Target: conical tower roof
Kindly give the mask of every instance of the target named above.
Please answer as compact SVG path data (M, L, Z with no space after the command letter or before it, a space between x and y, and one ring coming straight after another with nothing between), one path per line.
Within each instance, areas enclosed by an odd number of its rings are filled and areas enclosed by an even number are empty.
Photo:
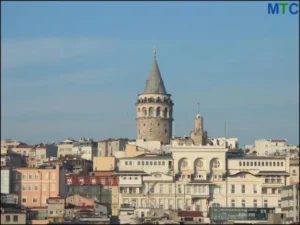
M167 95L167 94L160 72L156 59L156 50L154 47L154 56L152 66L149 74L146 83L144 90L144 94L162 94Z

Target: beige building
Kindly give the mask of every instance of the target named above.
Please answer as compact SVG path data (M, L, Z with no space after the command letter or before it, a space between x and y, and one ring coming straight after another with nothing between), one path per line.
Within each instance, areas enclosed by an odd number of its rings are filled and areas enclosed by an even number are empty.
M115 166L116 162L115 161L115 157L94 157L93 160L93 171L110 171L115 170Z
M57 153L57 158L61 158L59 157L67 155L72 155L73 143L77 142L73 139L69 138L68 139L64 141L57 145L58 148Z
M1 208L1 224L26 224L26 211L15 209L7 209Z
M227 207L259 207L266 208L274 207L280 210L281 204L281 186L289 185L290 181L289 174L289 157L271 157L249 156L245 157L236 157L228 159L228 168L226 184L227 194L225 203Z
M136 114L137 126L136 130L137 134L137 139L144 139L147 141L159 141L165 144L169 143L172 136L173 109L173 103L171 99L171 95L167 93L156 59L156 50L154 50L154 55L153 62L143 93L138 95L138 99L136 105Z
M125 150L126 151L119 151L115 152L115 156L117 159L122 158L129 157L133 157L147 153L150 153L150 150L133 145L127 144Z
M51 197L47 199L48 207L48 218L49 222L54 223L64 222L65 210L65 198L59 197Z
M140 148L142 148L151 151L153 153L160 154L162 150L162 146L163 146L160 141L148 141L144 139L136 139L138 140L130 141L127 143L131 145L138 146Z
M290 172L289 170L290 178L290 182L291 184L295 184L299 183L299 158L290 158Z
M113 139L103 140L98 142L98 156L102 157L107 156L114 156L116 151L124 151L127 143L128 143L128 139L120 138L118 139Z

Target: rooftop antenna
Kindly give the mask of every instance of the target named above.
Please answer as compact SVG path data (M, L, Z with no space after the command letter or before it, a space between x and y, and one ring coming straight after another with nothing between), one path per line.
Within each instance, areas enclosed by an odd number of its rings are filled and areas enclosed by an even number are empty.
M198 101L198 114L200 114L200 105Z
M154 44L153 55L154 53L154 58L156 58L156 46Z

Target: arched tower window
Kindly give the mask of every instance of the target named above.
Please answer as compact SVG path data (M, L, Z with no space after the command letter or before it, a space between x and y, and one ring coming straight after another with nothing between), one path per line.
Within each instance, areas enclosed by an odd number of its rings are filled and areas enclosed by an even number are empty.
M149 109L149 117L153 117L154 115L154 109L155 108L151 107Z
M156 110L156 116L159 117L161 116L161 108L159 106Z
M147 98L145 96L144 101L145 104L147 102Z
M146 117L147 115L147 109L144 107L143 106L142 113L143 111L143 116Z
M164 98L163 102L165 103L169 103L168 102L167 98Z
M162 102L161 98L159 96L156 101L157 102Z
M165 108L163 114L164 117L167 117L168 110L169 109Z

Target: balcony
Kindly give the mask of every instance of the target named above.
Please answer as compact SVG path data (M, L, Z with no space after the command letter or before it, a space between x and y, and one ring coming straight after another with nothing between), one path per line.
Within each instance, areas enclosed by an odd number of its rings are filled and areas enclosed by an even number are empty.
M135 210L136 206L131 204L123 203L125 204L121 204L120 206L120 210L127 210L125 211L130 210Z

